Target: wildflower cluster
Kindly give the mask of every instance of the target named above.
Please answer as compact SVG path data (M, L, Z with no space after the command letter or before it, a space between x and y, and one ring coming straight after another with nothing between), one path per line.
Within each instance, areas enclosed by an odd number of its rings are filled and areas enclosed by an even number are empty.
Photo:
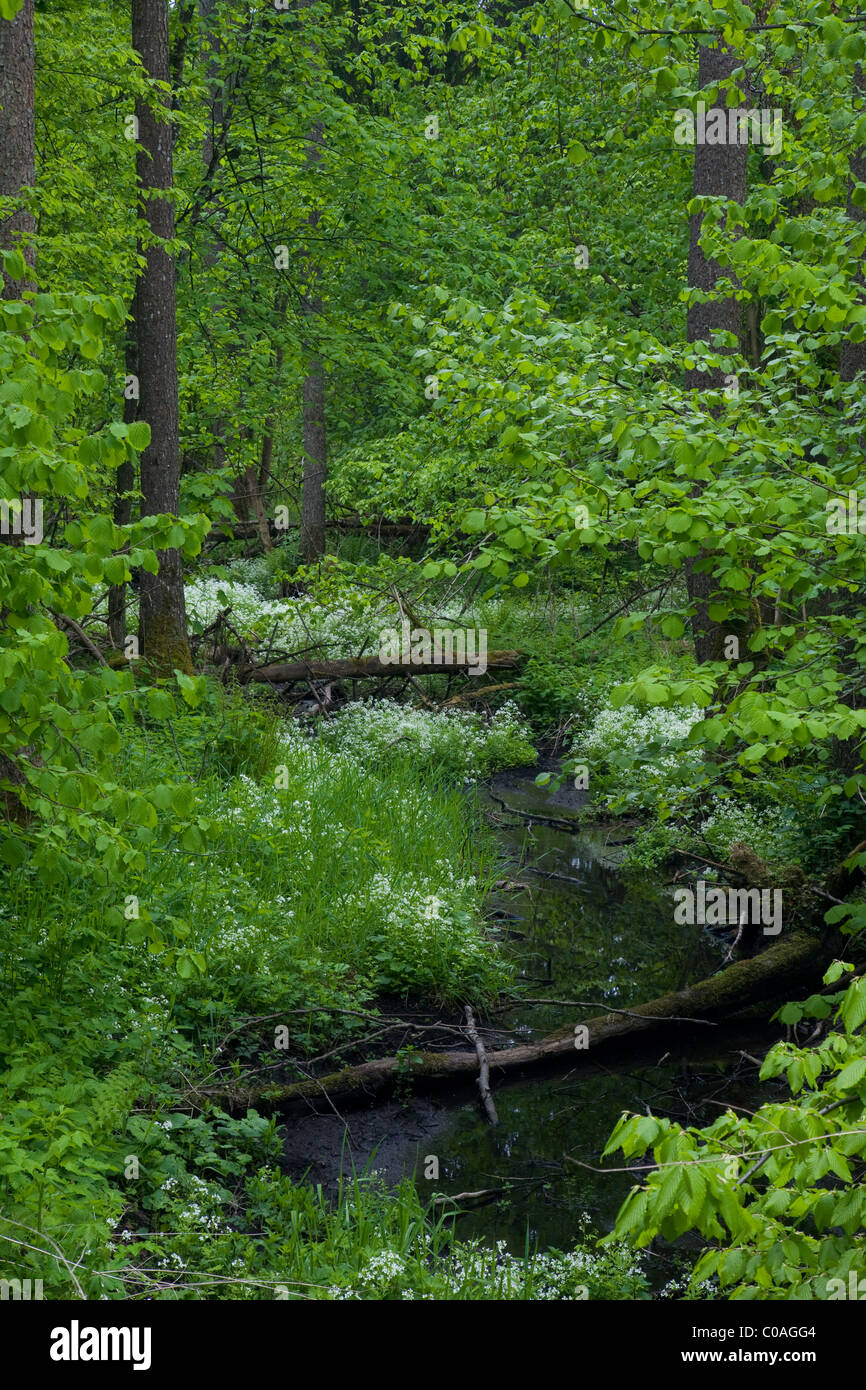
M756 806L741 796L714 797L709 814L700 824L700 835L718 858L726 858L733 843L744 842L762 859L772 862L783 862L798 859L804 851L803 834L792 811L778 806Z
M370 1255L350 1285L331 1285L327 1293L334 1299L400 1298L404 1300L488 1299L510 1301L581 1301L598 1298L628 1300L647 1297L648 1283L637 1256L622 1243L596 1248L590 1237L569 1252L553 1251L519 1258L509 1253L502 1239L489 1249L472 1242L456 1244L433 1264L429 1258L427 1233L422 1231L404 1255L388 1249Z
M354 920L368 918L381 982L390 990L425 989L434 992L449 977L463 980L475 998L507 983L507 969L497 961L493 946L480 935L477 924L477 885L474 879L454 878L443 861L435 882L411 876L394 883L384 874L376 874L360 893L354 894L346 904Z
M226 1194L224 1189L191 1173L185 1173L179 1176L167 1176L162 1185L163 1194L168 1200L167 1211L178 1232L192 1232L202 1240L208 1235L228 1230L223 1213Z
M220 612L230 606L232 623L251 645L266 642L271 650L291 654L316 649L320 655L330 658L352 657L373 650L378 643L378 633L393 620L393 615L360 612L348 604L325 607L309 594L293 598L265 598L257 586L247 582L201 578L185 585L187 613L192 627L201 629L213 622Z
M685 709L653 708L643 712L634 707L604 708L596 716L589 730L578 738L572 748L572 757L590 768L590 785L604 781L606 790L613 794L626 789L632 802L652 805L662 790L677 786L688 785L698 764L697 755L681 748L692 727L704 717L697 705ZM660 752L657 745L662 745L668 752Z
M486 775L501 767L535 763L537 757L528 726L513 702L505 703L489 720L480 714L450 709L437 712L407 707L389 699L359 701L347 706L321 727L321 738L326 745L340 750L365 763L409 754L414 763L436 767L454 776L469 779Z
M481 892L477 879L465 871L460 852L468 809L454 791L421 785L414 767L372 770L350 751L333 746L327 735L319 740L287 720L278 746L279 768L263 783L243 773L227 783L214 778L202 791L201 806L212 830L208 875L195 874L196 862L187 860L182 931L190 948L206 957L210 982L217 981L250 1011L264 1013L287 998L287 980L321 1002L357 1007L375 991L396 990L443 999L463 996L488 999L505 981L507 970L481 929ZM164 896L149 898L153 912L178 921L176 885L167 885ZM455 838L456 858L443 853L443 831ZM192 1008L193 986L184 994L184 1008ZM349 977L354 997L343 997Z

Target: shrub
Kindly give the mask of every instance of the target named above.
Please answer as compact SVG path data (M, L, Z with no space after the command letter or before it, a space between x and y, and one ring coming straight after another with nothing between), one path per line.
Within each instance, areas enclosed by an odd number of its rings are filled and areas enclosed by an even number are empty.
M449 709L437 712L407 707L388 699L370 700L349 704L333 718L319 725L322 742L363 762L380 763L383 759L398 760L401 756L410 758L412 765L438 769L449 777L466 779L486 776L500 768L536 762L537 756L528 727L513 702L506 703L488 720L481 714Z
M590 772L590 787L595 795L599 791L606 792L610 802L618 800L634 805L655 806L662 791L690 785L699 762L696 754L681 747L692 726L704 717L696 706L681 710L660 707L641 712L638 708L626 706L618 709L605 708L596 716L588 733L579 736L572 747L571 754L576 761L587 764Z

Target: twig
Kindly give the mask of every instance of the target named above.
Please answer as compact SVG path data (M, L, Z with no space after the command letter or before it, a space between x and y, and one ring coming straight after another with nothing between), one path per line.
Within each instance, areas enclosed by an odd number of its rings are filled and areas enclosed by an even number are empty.
M557 872L544 870L534 866L526 865L523 871L533 873L544 878L562 881L585 887L585 881L574 876L563 874Z
M735 937L731 944L722 964L725 964L730 960L742 936L743 930L748 917L747 907L744 905L741 910L739 919L737 932Z
M496 1126L499 1122L498 1115L491 1095L489 1081L489 1068L485 1049L475 1027L473 1012L470 1006L466 1004L465 1008L466 1022L466 1033L475 1048L479 1063L479 1075L477 1081L482 1102L486 1113L491 1125Z
M78 623L73 619L63 614L54 614L55 618L72 632L90 654L96 658L103 666L109 666L108 662L99 648L89 637Z
M675 853L692 858L707 865L718 869L728 874L733 874L742 878L746 878L745 874L729 865L723 864L682 848L677 848Z
M648 1015L629 1010L617 1009L598 1001L582 1001L539 998L526 998L515 996L515 1004L544 1005L550 1005L560 1007L584 1007L601 1009L607 1013L646 1019ZM719 1025L712 1020L679 1016L665 1015L665 1021L675 1021L713 1026Z

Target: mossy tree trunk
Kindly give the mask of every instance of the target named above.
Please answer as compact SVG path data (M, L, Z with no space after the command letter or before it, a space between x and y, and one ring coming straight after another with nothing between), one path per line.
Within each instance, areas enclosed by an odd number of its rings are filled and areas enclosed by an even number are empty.
M712 196L730 199L742 205L746 197L748 149L746 145L698 143L696 137L694 165L693 197ZM729 633L741 639L748 633L741 630L742 624L728 624L726 629L711 621L708 610L714 587L713 575L705 566L709 556L703 551L686 561L686 582L689 601L693 608L692 627L696 658L700 661L721 660L724 654L724 639ZM742 307L734 296L690 304L687 316L688 343L711 342L713 333L722 330L741 336ZM700 244L703 220L701 212L690 216L688 270L688 287L711 295L722 277L736 280L730 271L723 271L718 262L708 257ZM699 61L699 84L701 89L728 78L743 61L738 54L720 42L715 46L701 46ZM725 385L724 373L720 369L687 371L686 388L701 391L721 391Z
M0 19L0 198L18 198L26 190L35 186L34 48L34 0L25 0L22 7L13 20ZM0 249L20 248L28 265L34 266L33 235L35 231L35 218L31 212L19 209L0 222ZM24 290L34 287L26 278L21 280L5 280L0 289L0 297L11 300L19 299Z
M173 178L171 100L168 88L156 97L154 108L141 99L136 99L139 147L136 166L141 203L140 216L147 233L139 248L146 261L136 289L135 316L139 371L139 418L150 425L151 441L141 457L142 515L178 514L180 466L175 277L174 259L166 248L175 231L172 202L158 194L171 190ZM156 673L169 674L176 667L188 673L193 670L187 632L181 550L173 548L159 552L158 574L141 571L139 640L142 654ZM167 0L132 0L132 41L149 77L169 85L171 78Z

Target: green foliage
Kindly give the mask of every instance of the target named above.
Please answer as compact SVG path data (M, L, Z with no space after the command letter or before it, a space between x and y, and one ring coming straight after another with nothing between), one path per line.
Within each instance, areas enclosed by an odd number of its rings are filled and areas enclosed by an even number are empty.
M214 1111L198 1117L178 1112L176 1087L209 1076L228 1035L234 1057L255 1064L348 1048L367 1025L344 1011L368 1008L375 993L399 991L420 999L488 1001L509 975L479 930L485 867L466 858L471 812L463 798L429 778L422 782L405 758L373 772L286 725L279 740L274 718L209 688L200 704L154 721L130 711L114 772L159 810L160 832L140 868L130 863L119 881L96 871L36 891L30 866L6 869L0 925L0 967L5 1004L0 1019L0 1268L46 1278L47 1297L69 1296L71 1276L60 1255L89 1241L91 1257L79 1274L89 1297L129 1292L129 1258L146 1288L163 1261L196 1248L206 1262L188 1267L226 1273L252 1249L247 1236L201 1251L202 1232L222 1231L227 1213L244 1208L243 1183L253 1164L273 1160L273 1127L253 1115L240 1122ZM274 1017L289 1025L291 1053L275 1052ZM163 1230L184 1232L187 1244L148 1243ZM200 847L185 840L195 823L208 827ZM37 1256L13 1243L31 1232ZM127 1174L130 1155L138 1161L137 1176ZM135 1246L123 1251L129 1231L136 1231Z
M765 1102L754 1114L744 1115L728 1110L707 1128L687 1128L652 1115L623 1116L609 1140L605 1154L621 1152L629 1162L650 1153L653 1167L643 1184L634 1187L620 1211L612 1236L642 1249L658 1234L668 1241L695 1230L708 1244L694 1269L692 1284L714 1277L728 1299L804 1299L844 1297L850 1271L863 1272L859 1239L866 1193L862 1179L862 1158L866 1145L866 1034L866 982L858 976L838 990L829 989L854 968L836 961L823 978L829 992L814 995L801 1006L784 1006L779 1017L790 1024L804 1018L833 1021L823 1038L809 1047L780 1042L768 1053L761 1070L762 1080L785 1076L790 1099Z
M70 670L67 640L53 619L57 613L80 620L92 610L94 585L127 577L133 564L156 571L156 548L170 544L197 551L206 519L180 524L167 517L149 517L123 528L92 506L99 479L147 444L147 427L114 422L93 433L80 422L89 398L103 387L104 377L94 369L68 365L78 354L88 362L99 356L103 333L120 328L125 315L121 301L88 295L58 296L38 293L31 302L0 302L0 452L4 457L3 492L10 511L9 529L23 531L22 543L0 545L0 606L5 617L0 632L0 753L6 761L5 785L27 814L0 841L0 855L8 864L24 863L48 878L71 868L82 844L112 871L135 859L142 838L132 828L156 825L155 809L100 775L99 755L116 753L120 745L117 717L142 699L130 675L105 667L97 673ZM21 273L13 253L3 253L6 274ZM63 522L72 507L76 518ZM10 766L19 778L8 781Z
M610 8L603 24L564 0L479 11L476 0L421 0L412 6L171 5L181 453L180 516L113 521L117 470L132 464L132 517L149 426L125 411L127 310L140 266L132 108L153 93L130 44L126 7L59 2L36 11L37 188L1 201L0 221L24 205L36 214L34 293L0 303L0 503L43 507L42 526L0 547L0 960L6 1004L0 1017L0 1262L47 1277L50 1296L484 1298L644 1297L645 1277L618 1246L517 1259L457 1242L407 1188L391 1196L360 1183L335 1206L278 1175L272 1126L178 1103L179 1089L206 1085L228 1037L233 1068L272 1062L266 1018L289 1017L295 1061L352 1048L378 993L449 1003L493 1000L508 972L480 929L493 854L456 782L536 759L533 736L565 736L570 762L586 761L595 808L653 813L629 858L654 867L678 844L723 857L741 839L769 862L823 871L864 835L862 549L856 494L863 472L862 380L847 381L841 355L865 341L863 187L852 158L866 143L859 69L866 52L857 9L807 0L769 29L736 0ZM780 1021L830 1026L813 1046L774 1048L763 1074L787 1077L791 1099L695 1132L646 1115L624 1121L609 1145L659 1164L622 1210L617 1230L636 1244L697 1230L710 1245L693 1277L737 1297L814 1297L858 1265L862 1222L863 992L859 978L840 993L785 1006ZM285 503L291 526L268 559L196 566L185 591L194 638L224 609L253 659L312 650L335 657L369 651L406 610L481 630L528 656L511 703L474 715L356 703L308 737L261 702L182 671L157 681L136 661L94 664L71 644L78 623L102 646L106 594L172 547L195 559L210 520L230 521L252 480L269 514ZM742 96L784 113L779 147L751 150L745 205L691 196L693 153L672 138L677 114L698 100L695 32L719 33L743 62ZM420 564L358 535L320 565L298 569L304 385L314 360L325 370L332 510L425 521ZM734 280L748 329L742 342L686 343L686 280L688 213L702 215L702 249ZM737 648L697 667L687 646L697 604L682 580L688 567L707 582L709 619ZM866 907L856 890L826 918L853 934L866 926ZM6 280L29 274L20 248L0 252ZM689 375L702 367L734 386L696 392ZM0 0L0 25L18 13L21 0Z
M374 1173L357 1176L343 1184L336 1200L330 1203L319 1189L296 1185L272 1166L260 1168L244 1180L236 1213L222 1204L220 1184L191 1177L168 1177L161 1217L171 1234L146 1236L125 1228L116 1258L117 1274L112 1293L167 1298L376 1300L395 1299L457 1300L622 1299L646 1297L647 1282L639 1263L624 1245L603 1249L589 1231L572 1251L512 1256L502 1246L486 1251L478 1242L457 1239L451 1223L426 1211L413 1184L406 1181L390 1191L381 1190ZM254 1240L246 1232L246 1226L258 1232Z
M435 429L435 421L420 419L405 433L376 439L345 452L336 459L328 487L329 498L335 507L374 519L382 517L407 517L436 524L458 504L477 483L479 460L467 451L462 453L447 447Z

